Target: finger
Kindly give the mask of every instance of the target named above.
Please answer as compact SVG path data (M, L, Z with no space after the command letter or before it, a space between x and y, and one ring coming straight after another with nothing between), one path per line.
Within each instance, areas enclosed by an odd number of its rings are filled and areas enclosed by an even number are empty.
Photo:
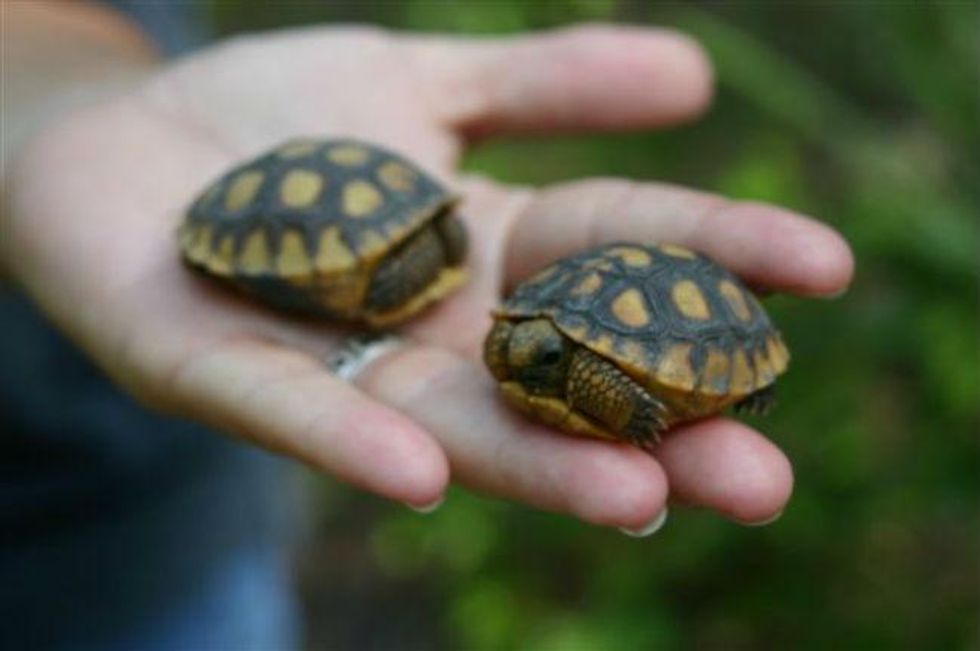
M656 455L669 477L672 497L683 503L707 507L741 523L758 523L770 520L784 509L792 491L793 477L790 463L780 450L768 440L743 424L728 419L712 419L684 427L667 436L657 448Z
M431 97L429 102L443 122L473 136L504 132L547 131L578 129L622 129L657 126L689 119L703 111L711 99L712 71L704 51L691 38L669 30L589 25L507 39L479 41L438 38L421 39L413 43L413 52Z
M359 390L328 374L322 364L307 355L262 342L247 340L221 343L188 358L174 373L170 388L178 412L276 451L296 458L356 486L416 506L431 504L440 498L448 483L448 464L439 446L425 431L403 415L365 396Z
M500 402L494 385L485 370L444 350L417 346L387 356L364 372L357 382L370 395L397 408L428 428L439 440L450 459L454 479L476 490L528 503L541 509L569 513L591 523L639 529L653 520L665 504L668 484L657 461L636 449L613 443L567 437L533 424Z
M839 234L821 223L775 206L752 202L729 201L718 196L664 184L649 183L639 184L615 180L594 180L557 186L540 194L513 223L506 255L506 282L511 285L558 258L600 243L622 240L641 242L671 242L702 252L756 286L806 295L834 295L844 290L852 278L854 261L849 247Z

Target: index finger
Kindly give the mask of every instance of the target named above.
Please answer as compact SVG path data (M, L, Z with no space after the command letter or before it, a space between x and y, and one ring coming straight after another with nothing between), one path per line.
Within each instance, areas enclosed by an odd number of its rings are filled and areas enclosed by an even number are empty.
M593 24L504 38L478 40L429 37L414 39L412 53L438 119L470 137L519 132L577 131L582 129L617 130L659 126L691 119L708 107L712 92L712 68L703 50L690 38L672 30Z
M541 192L513 223L505 256L505 282L508 288L554 260L592 246L613 241L669 242L702 252L745 279L751 285L808 296L832 296L844 291L852 278L854 261L847 243L836 231L817 221L775 206L761 203L732 201L712 194L659 183L634 183L618 180L594 180L559 185Z

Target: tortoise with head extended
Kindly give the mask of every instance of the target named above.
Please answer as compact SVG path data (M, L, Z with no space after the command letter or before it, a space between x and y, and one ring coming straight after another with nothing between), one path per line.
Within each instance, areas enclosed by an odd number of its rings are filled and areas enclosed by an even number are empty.
M500 384L504 397L521 410L546 423L575 434L626 440L648 450L659 440L659 434L673 425L713 414L730 405L762 414L774 404L773 380L787 368L788 352L761 305L736 277L706 257L675 245L647 246L623 243L602 246L556 262L522 284L493 315L494 324L484 344L484 361Z
M211 185L192 203L178 232L184 259L193 267L234 284L274 306L382 327L404 320L450 292L465 280L466 231L453 211L457 199L417 166L387 150L364 142L345 140L294 140L232 169Z

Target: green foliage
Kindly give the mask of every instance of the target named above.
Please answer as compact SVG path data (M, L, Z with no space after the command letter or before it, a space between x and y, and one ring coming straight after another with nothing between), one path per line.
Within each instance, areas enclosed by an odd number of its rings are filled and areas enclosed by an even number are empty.
M782 520L764 529L744 529L704 513L676 510L666 528L653 539L641 541L455 490L442 510L426 518L393 509L374 523L370 539L375 564L395 585L408 579L425 584L424 598L440 604L433 637L458 648L533 650L796 647L963 648L976 643L980 404L978 357L978 271L980 195L977 3L711 3L704 9L627 0L448 2L412 0L400 3L340 3L316 15L288 16L288 22L315 19L371 20L396 27L469 33L514 32L597 18L684 28L705 43L717 67L719 91L715 107L701 123L663 133L487 143L468 157L465 166L503 179L535 184L594 174L670 180L742 198L777 202L825 220L846 234L857 255L857 277L847 296L831 302L778 297L768 301L795 354L791 373L780 383L781 406L759 426L785 447L797 471L796 493ZM246 20L220 2L226 25L268 26L280 19Z

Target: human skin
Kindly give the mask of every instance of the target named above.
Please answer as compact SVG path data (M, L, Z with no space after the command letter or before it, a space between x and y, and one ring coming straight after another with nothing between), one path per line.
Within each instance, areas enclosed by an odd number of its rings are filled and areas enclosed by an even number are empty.
M821 223L771 205L740 202L665 184L596 178L542 188L510 186L456 170L467 145L503 134L642 129L693 119L710 104L711 68L700 48L685 36L665 30L589 25L510 38L470 39L398 34L363 27L313 28L236 38L169 65L152 65L129 90L47 121L15 156L4 184L2 259L8 275L115 381L149 408L193 420L296 459L368 491L418 507L438 502L450 482L601 525L639 530L659 516L668 500L711 509L740 523L763 522L783 510L792 490L792 470L785 456L768 439L740 422L717 417L673 430L652 456L626 445L568 437L526 420L503 404L479 357L491 310L508 288L552 260L594 244L615 240L670 241L703 251L757 287L807 296L832 296L846 289L854 263L845 241ZM180 264L174 233L184 208L204 185L232 165L293 136L351 136L381 143L415 160L464 194L460 212L471 234L470 284L401 330L406 345L372 364L351 384L329 375L322 360L343 340L344 332L333 324L288 318L191 274Z

